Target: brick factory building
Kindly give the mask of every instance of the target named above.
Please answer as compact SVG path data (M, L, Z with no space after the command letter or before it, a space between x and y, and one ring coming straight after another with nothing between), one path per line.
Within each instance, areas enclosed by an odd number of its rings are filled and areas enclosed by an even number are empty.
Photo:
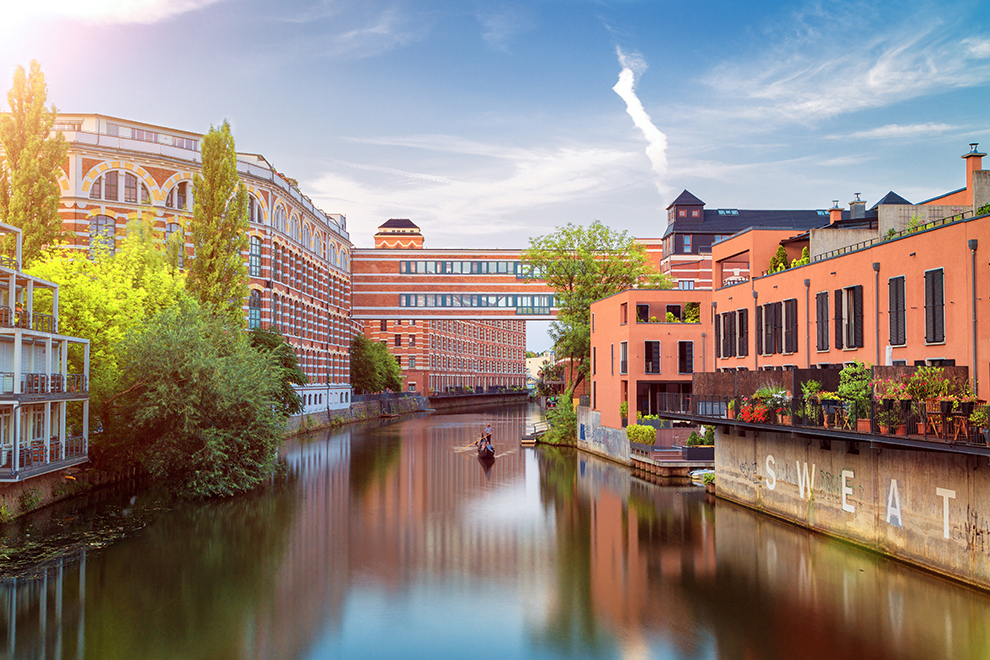
M453 275L455 262L458 273L483 283L482 288L500 291L490 308L472 309L461 305L433 304L433 310L417 309L420 314L404 316L401 303L393 307L386 301L380 309L388 312L388 318L363 320L365 334L370 340L384 342L403 369L404 390L431 393L499 390L526 386L525 361L526 324L512 313L518 311L514 295L511 306L497 281L504 281L520 287L515 272L517 260L511 262L499 254L493 262L491 251L479 251L475 254L458 254L458 261L451 261L451 251L424 251L422 235L418 226L408 219L391 219L380 226L375 236L375 250L359 250L355 260L355 277L366 298L382 298L382 277L417 278L419 274L443 277L448 268ZM418 294L444 303L455 295L452 288L441 285L431 287L432 294ZM394 299L416 295L390 293ZM469 264L465 274L463 264ZM408 264L416 265L415 271Z
M351 292L350 263L352 248L344 216L321 212L292 180L278 172L262 155L238 153L237 170L249 193L249 251L243 255L250 277L250 295L243 308L247 327L274 327L292 344L310 384L299 389L308 412L348 406L351 398L348 353L351 334L350 304ZM71 247L89 252L92 237L104 237L111 250L125 239L131 220L150 220L162 241L180 241L185 255L192 255L192 244L189 235L193 218L193 176L201 170L200 134L94 114L59 114L55 126L67 139L69 150L60 181L62 202L60 209Z

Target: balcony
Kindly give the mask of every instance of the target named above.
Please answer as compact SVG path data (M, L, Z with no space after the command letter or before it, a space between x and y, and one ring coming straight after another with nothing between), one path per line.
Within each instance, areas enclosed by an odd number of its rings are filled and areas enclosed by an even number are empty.
M4 307L0 307L0 327L29 329L41 332L53 333L57 333L57 320L55 316L49 314L33 313L31 311L17 308Z
M742 430L763 430L807 437L820 437L824 441L835 439L906 448L937 450L969 454L990 455L987 430L970 421L975 410L990 411L985 402L963 403L954 408L952 403L935 401L921 402L887 399L862 402L864 407L859 417L851 401L792 398L781 404L770 404L751 397L664 394L659 397L659 415L663 418L687 420L703 424L729 425Z
M63 439L54 436L49 440L47 448L44 439L36 438L28 442L11 443L0 445L0 481L13 481L27 478L77 465L88 460L88 444L84 435L76 435Z
M20 380L20 393L25 394L36 395L88 394L88 380L86 376L81 374L63 374L23 373ZM14 380L15 374L10 372L0 372L0 393L7 394L14 394Z

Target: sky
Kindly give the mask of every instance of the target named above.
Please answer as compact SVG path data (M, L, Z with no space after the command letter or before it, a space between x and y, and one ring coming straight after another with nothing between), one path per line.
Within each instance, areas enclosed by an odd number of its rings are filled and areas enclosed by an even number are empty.
M0 89L8 89L15 68L37 58L46 74L51 102L65 112L94 112L197 132L230 120L239 151L261 153L327 212L345 214L354 245L370 248L376 227L391 217L410 218L421 227L428 247L526 248L529 239L566 224L596 221L641 237L661 236L666 226L664 208L685 188L714 208L828 208L834 199L844 206L858 193L871 205L891 189L914 203L966 185L962 156L972 141L990 149L990 9L987 0L846 2L581 0L106 0L4 0L0 28Z

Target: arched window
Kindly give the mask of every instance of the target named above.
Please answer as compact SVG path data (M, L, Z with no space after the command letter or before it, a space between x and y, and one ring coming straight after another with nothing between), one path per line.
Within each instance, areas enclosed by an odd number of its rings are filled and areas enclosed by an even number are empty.
M137 175L127 172L110 171L95 180L90 189L89 199L101 199L109 201L130 203L134 204L138 203L138 195L140 189L140 204L151 204L150 192L144 183L139 183ZM121 174L123 174L123 199L120 198L120 188Z
M253 195L248 195L248 208L249 222L260 224L264 224L264 216L261 204Z
M330 251L330 257L329 262L330 260L331 265L336 266L337 264L337 251L335 246L331 244Z
M298 242L299 240L299 230L300 232L298 216L294 215L291 219L290 224L290 235L292 239Z
M311 249L310 238L310 230L308 225L303 227L302 234L302 243L306 249Z
M274 243L273 248L272 280L277 281L281 281L282 257L282 248L280 244Z
M176 254L176 266L181 269L184 267L184 260L185 248L184 233L181 227L178 223L167 223L165 233L165 242L168 255Z
M275 211L273 217L273 225L279 232L285 233L285 211L282 206L278 206Z
M249 276L254 277L261 277L261 270L262 250L261 239L257 236L251 236L249 240L249 262L248 266L249 272Z
M170 190L166 198L166 207L181 210L188 210L189 194L189 183L184 181L179 183Z
M248 318L249 324L249 329L260 328L261 324L262 301L260 291L256 290L251 290L249 298L249 314Z
M109 255L113 255L115 251L115 220L109 216L103 215L95 215L90 218L89 233L89 259L94 259L97 251L101 249L105 250Z

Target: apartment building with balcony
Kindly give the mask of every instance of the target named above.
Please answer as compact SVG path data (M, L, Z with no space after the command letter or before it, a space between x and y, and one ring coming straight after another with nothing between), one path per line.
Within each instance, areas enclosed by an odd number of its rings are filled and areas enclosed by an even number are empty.
M0 237L14 237L15 254L0 255L0 482L15 482L88 462L89 374L89 343L87 339L65 336L58 332L59 308L58 285L21 272L21 229L0 222Z
M307 412L348 407L351 396L348 351L352 331L350 315L351 282L350 265L352 248L344 215L326 213L315 206L292 179L281 173L260 154L237 153L237 170L249 193L249 249L243 256L249 275L249 297L243 302L246 327L271 327L279 330L293 347L310 384L298 388ZM151 219L162 240L180 243L184 257L192 256L193 176L201 170L200 142L203 134L102 115L59 113L55 128L63 133L70 149L60 179L62 202L60 210L71 246L85 253L103 236L112 251L126 236L131 220Z

